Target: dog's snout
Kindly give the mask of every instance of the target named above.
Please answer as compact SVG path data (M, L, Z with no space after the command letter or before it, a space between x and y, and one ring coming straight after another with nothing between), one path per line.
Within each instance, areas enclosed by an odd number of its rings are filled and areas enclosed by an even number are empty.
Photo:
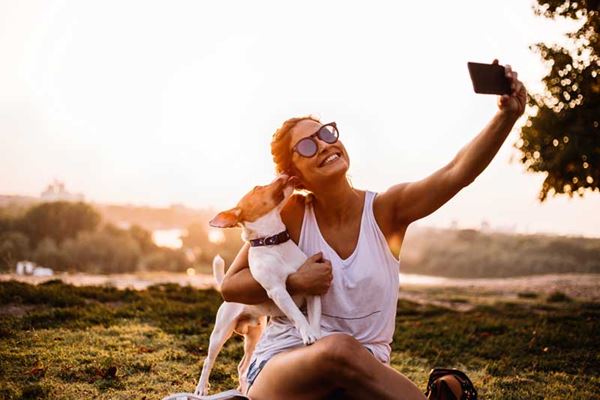
M272 184L279 183L287 183L290 178L288 175L284 174L280 174L273 180Z

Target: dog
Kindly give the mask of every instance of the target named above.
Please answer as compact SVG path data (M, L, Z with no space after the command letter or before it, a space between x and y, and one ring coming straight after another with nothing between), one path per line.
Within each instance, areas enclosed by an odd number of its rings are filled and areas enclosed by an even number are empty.
M248 255L249 266L252 276L265 288L270 300L259 305L247 305L225 301L218 310L214 328L211 334L208 352L195 393L199 395L206 395L208 390L208 379L216 358L224 344L234 332L244 336L244 355L238 367L238 372L240 385L238 389L245 393L247 389L246 374L253 351L265 327L268 316L287 316L298 330L305 345L311 344L320 338L321 300L319 296L290 295L286 289L286 281L288 276L298 270L307 258L297 245L291 240L280 215L281 210L294 191L292 181L287 175L281 175L268 185L256 187L242 198L234 208L219 213L209 224L214 227L224 228L242 226L242 238L251 244ZM224 261L218 256L213 261L213 273L220 287L224 272ZM307 306L308 320L299 308L305 301Z

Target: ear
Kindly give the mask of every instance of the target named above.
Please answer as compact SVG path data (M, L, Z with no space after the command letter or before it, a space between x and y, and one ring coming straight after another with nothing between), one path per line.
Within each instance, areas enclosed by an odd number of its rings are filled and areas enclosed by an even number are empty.
M209 225L213 227L223 228L236 227L240 222L241 210L239 207L235 207L235 208L221 212L210 221Z

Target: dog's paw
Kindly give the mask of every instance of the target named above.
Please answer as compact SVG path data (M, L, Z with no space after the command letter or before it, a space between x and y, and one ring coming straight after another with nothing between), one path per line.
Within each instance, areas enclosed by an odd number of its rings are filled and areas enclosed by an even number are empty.
M207 396L208 394L208 385L200 384L199 383L194 391L194 395L199 396Z
M302 339L304 344L307 345L313 344L315 342L320 338L320 333L316 332L315 331L314 329L309 327L309 328L301 332Z

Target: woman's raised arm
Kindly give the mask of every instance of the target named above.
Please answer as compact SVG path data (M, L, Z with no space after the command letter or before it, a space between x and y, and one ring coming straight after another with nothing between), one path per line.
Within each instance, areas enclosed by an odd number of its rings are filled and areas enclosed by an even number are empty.
M396 227L405 226L434 212L454 196L464 187L470 184L489 164L498 151L517 120L524 111L526 100L526 91L522 83L517 78L517 73L512 71L508 65L505 73L511 84L512 90L511 96L505 95L498 98L498 111L485 128L470 142L462 148L450 163L420 181L399 184L392 187L378 197L383 215L388 216Z

